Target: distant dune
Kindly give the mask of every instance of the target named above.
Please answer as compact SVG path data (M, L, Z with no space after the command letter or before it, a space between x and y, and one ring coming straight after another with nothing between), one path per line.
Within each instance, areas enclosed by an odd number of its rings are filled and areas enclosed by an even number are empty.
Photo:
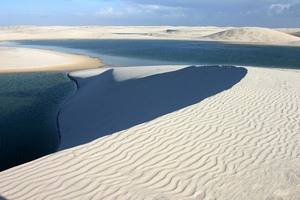
M281 32L274 30L266 28L250 27L245 27L243 28L235 28L228 30L223 31L209 35L204 37L205 39L209 39L217 41L241 42L264 42L262 43L271 42L291 42L299 40L299 38L286 33Z
M290 34L293 35L297 37L300 37L300 30L299 32L294 32Z
M0 27L0 38L2 41L21 40L44 40L53 39L57 40L62 39L134 39L157 40L171 40L214 41L221 41L239 43L267 43L275 45L293 45L300 46L300 38L292 35L294 33L299 35L299 29L295 28L288 28L272 29L253 27L236 28L232 27L199 26L192 27L184 26L106 26L76 26L72 27L60 26L15 26L11 27Z

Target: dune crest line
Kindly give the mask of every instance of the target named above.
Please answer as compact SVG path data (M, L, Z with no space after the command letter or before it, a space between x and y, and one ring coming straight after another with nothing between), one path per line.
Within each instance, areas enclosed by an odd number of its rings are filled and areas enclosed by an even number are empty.
M178 69L174 71L174 67L170 69L166 65L164 73L153 73L157 67L135 67L124 69L100 69L101 74L88 78L74 77L79 86L77 93L66 104L60 111L59 119L62 142L60 148L61 150L89 142L100 137L130 128L136 125L141 124L199 102L204 99L230 88L244 77L248 71L244 68L231 67L207 66L198 67L192 66Z

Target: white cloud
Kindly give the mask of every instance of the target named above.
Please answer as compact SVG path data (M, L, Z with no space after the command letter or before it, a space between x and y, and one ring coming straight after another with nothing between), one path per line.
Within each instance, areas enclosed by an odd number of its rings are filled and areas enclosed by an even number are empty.
M186 8L178 7L166 6L155 4L138 4L138 6L142 13L148 14L151 15L159 16L163 18L174 19L185 17L185 11L187 10Z
M183 11L187 9L179 7L164 6L155 4L135 4L137 5L132 5L122 9L121 8L117 9L113 7L106 7L94 13L94 15L98 17L115 18L127 17L132 16L132 17L141 15L146 17L150 17L175 18L185 17L185 15Z
M290 4L271 4L269 7L269 14L272 15L284 15L289 13L290 9Z
M111 7L106 8L102 9L98 12L96 12L96 15L106 15L113 14L114 13L114 9Z
M94 13L94 15L98 16L111 17L115 18L118 17L122 17L130 15L139 14L141 11L138 9L133 8L129 7L125 9L121 10L118 10L111 7L108 7L104 8L99 11Z
M88 12L85 12L85 19L92 15L96 20L102 21L108 24L128 24L141 25L145 24L150 25L204 25L227 26L268 26L272 27L293 26L299 26L300 6L300 0L225 0L221 1L203 0L129 0L69 0L67 1L88 2L93 2L93 8L90 7Z
M165 6L161 5L153 4L139 4L139 8L140 7L144 9L153 10L155 10L160 11L158 10L165 11L173 11L184 10L184 8L180 7Z

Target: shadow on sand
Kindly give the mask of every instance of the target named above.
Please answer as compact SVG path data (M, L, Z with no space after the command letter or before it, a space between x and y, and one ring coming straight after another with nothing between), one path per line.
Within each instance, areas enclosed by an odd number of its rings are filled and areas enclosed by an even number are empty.
M141 78L122 81L115 81L113 70L109 70L95 77L90 78L89 82L84 81L85 84L81 85L82 80L76 80L79 84L79 90L64 106L60 113L59 118L60 129L62 140L60 150L69 148L89 142L96 139L137 125L197 103L204 99L228 89L240 81L248 73L245 68L229 66L227 67L211 66L205 67L196 67L192 66L180 70Z

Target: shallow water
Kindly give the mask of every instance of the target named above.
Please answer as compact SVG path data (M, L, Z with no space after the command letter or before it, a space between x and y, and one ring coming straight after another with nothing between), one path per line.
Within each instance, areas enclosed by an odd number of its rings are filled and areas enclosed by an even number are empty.
M42 41L25 41L10 43L8 45L17 46L34 47L41 48L64 51L72 53L83 54L101 58L107 64L111 66L138 66L155 65L170 64L207 65L232 65L255 66L270 67L289 68L300 69L300 47L249 45L226 44L213 42L190 41L156 40L46 40Z
M0 171L25 162L29 161L56 151L60 143L60 138L56 120L59 107L62 103L70 94L74 92L76 88L74 82L67 78L66 73L62 72L37 72L35 73L22 73L0 74Z

